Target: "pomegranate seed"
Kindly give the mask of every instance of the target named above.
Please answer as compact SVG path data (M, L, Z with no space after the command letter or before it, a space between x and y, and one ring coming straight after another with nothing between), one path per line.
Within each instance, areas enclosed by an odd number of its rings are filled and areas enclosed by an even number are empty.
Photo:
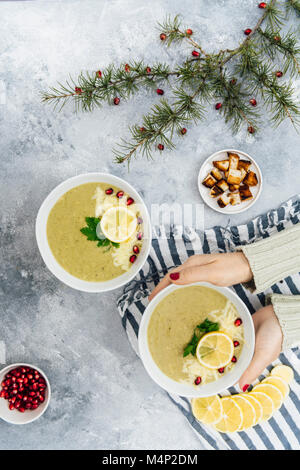
M30 396L29 396L27 401L30 402L32 402L33 398Z
M10 403L9 405L9 409L12 410L15 408L14 404Z
M137 217L137 222L138 224L142 224L143 222L143 221L142 217L138 216L140 217Z
M257 103L256 99L253 98L249 100L249 102L254 108L257 104Z
M32 387L33 390L37 390L38 388L38 384L36 383L34 383Z
M236 363L237 361L237 360L236 356L233 356L231 360L231 362Z
M2 388L3 387L7 384L6 383L4 380L1 384Z
M25 408L20 406L18 409L18 411L23 413L24 411L25 413Z
M113 188L109 188L105 190L105 192L108 196L109 195L113 194Z
M129 64L125 64L125 68L124 66L126 72L129 72L130 71L130 67Z
M33 405L38 404L38 400L36 399L32 401L32 403Z
M134 263L135 262L137 257L135 256L137 255L132 255L132 257L131 255L129 259L130 263Z
M99 69L96 73L97 77L100 78L102 77L102 73Z
M254 134L255 132L255 128L253 126L249 126L248 129L247 129L250 134Z
M18 378L17 381L19 383L23 383L23 379L22 378Z
M194 380L195 385L199 385L200 384L202 380L200 376L198 376L195 380L195 382Z
M33 404L32 407L32 409L34 409L38 408L39 405L37 404Z
M161 33L160 36L160 38L163 42L166 38L166 34L165 33Z
M16 381L16 377L14 376L12 376L11 379L12 382L15 382Z
M237 318L234 322L234 325L238 327L239 326L242 324L242 319L241 318Z
M192 51L192 56L197 57L201 56L199 55L201 54L197 51L196 50Z
M33 379L33 375L31 374L27 374L27 377L29 380Z
M262 3L259 3L258 7L262 9L265 9L267 5L265 2L260 2Z
M222 108L222 103L218 102L220 103L216 103L215 108L217 110L218 110Z
M45 398L43 396L39 396L39 400L41 403L44 402Z
M19 400L18 399L15 403L15 408L17 408L18 409L21 405L21 401Z
M119 105L120 101L120 98L116 97L115 97L113 101L115 105Z
M140 240L142 240L143 236L143 233L141 232L140 231L137 235L137 239Z
M146 70L147 73L151 73L151 68L149 67L147 67Z
M80 95L82 94L82 89L79 87L75 87L75 94Z
M28 396L26 395L23 396L23 401L28 401Z
M132 205L134 203L134 199L130 197L128 197L126 203L127 206Z
M32 404L30 403L26 403L25 408L27 409L31 409L32 408Z
M3 398L5 395L5 391L3 390L1 390L0 394L0 398Z
M220 374L224 373L225 368L223 367L221 368L219 368L218 371Z
M30 393L29 391L29 396L34 397L35 396L35 392L31 391Z
M17 395L18 391L17 389L13 389L11 393Z
M20 392L24 391L24 387L22 386L20 387L19 388L19 392Z
M28 382L28 378L26 376L23 381L23 382L25 386Z
M162 144L158 144L158 146L157 146L160 151L163 151L164 149L164 145Z
M186 34L190 36L191 35L193 34L192 28L191 30L190 28L186 30Z
M26 371L27 370L23 367L21 367L21 373L25 373Z
M187 131L187 129L186 128L182 128L180 132L181 132L182 135L185 135Z
M136 245L134 245L133 248L133 252L136 254L140 253L138 252L140 251L138 246Z
M244 30L244 34L248 36L249 35L251 34L252 30L253 29L248 28Z
M277 78L281 78L283 76L283 72L281 71L277 71L275 75L276 75Z
M239 341L235 340L237 341L234 341L233 345L234 343L234 347L238 347L240 345Z
M124 195L124 191L118 191L116 195L117 198L121 199Z
M157 88L156 91L157 94L159 95L163 95L164 93L165 92L161 89Z

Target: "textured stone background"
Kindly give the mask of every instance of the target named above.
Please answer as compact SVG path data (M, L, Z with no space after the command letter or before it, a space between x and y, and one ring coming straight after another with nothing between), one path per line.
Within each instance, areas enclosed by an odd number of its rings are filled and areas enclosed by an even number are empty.
M83 172L100 171L111 172L128 180L144 195L147 205L164 202L201 203L197 187L197 175L200 164L211 153L226 147L240 148L254 156L262 167L265 183L261 199L251 210L231 219L236 224L277 205L299 191L299 136L287 121L274 131L264 122L260 135L248 136L243 132L233 137L215 111L209 109L207 122L189 130L174 152L156 156L154 161L137 160L128 175L127 168L112 163L111 147L121 137L126 137L128 124L135 122L159 98L153 93L141 93L127 104L95 111L91 114L74 114L69 106L59 113L41 104L39 92L70 75L76 76L81 69L96 70L110 64L134 58L150 61L163 60L174 63L190 50L186 45L177 52L161 48L155 26L156 20L162 20L166 13L182 13L190 27L201 32L200 39L206 50L234 46L243 38L242 31L255 23L261 11L256 8L257 0L206 1L182 0L141 0L57 1L0 2L0 123L1 155L0 192L1 207L0 336L0 362L9 363L24 361L38 365L45 370L52 384L53 397L49 409L40 420L23 428L0 421L0 449L92 449L138 449L194 449L199 447L198 441L183 418L164 393L149 379L140 362L131 349L121 325L116 306L116 300L121 291L100 295L90 295L74 291L57 281L45 267L37 249L34 233L35 216L41 203L51 189L66 178ZM205 208L205 225L226 224L229 218Z

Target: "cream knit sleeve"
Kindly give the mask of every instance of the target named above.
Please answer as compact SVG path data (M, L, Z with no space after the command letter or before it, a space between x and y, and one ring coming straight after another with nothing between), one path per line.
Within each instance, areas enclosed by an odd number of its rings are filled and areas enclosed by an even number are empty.
M295 273L300 272L300 223L290 228L279 232L272 236L251 244L240 247L249 262L253 275L253 282L246 286L257 292L262 292L272 285L290 275Z
M274 311L277 317L281 327L283 334L283 341L282 350L284 350L296 346L300 344L300 295L289 296L277 294L272 294L267 299L268 303L272 303Z

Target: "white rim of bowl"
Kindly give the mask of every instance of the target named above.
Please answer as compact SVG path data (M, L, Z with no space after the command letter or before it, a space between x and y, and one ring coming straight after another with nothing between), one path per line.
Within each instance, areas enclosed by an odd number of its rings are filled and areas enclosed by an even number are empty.
M0 370L0 375L4 375L9 372L9 371L22 366L31 368L38 371L43 377L44 378L47 385L47 389L48 395L43 409L34 418L27 420L23 422L17 422L9 420L5 418L0 415L0 419L10 424L17 425L22 425L31 423L35 421L43 415L47 409L48 408L51 397L51 388L50 383L46 375L42 369L34 365L26 363L15 363L7 366L6 366ZM6 400L7 402L8 404L8 400ZM24 417L26 416L24 413ZM32 410L27 410L30 411Z
M92 293L98 293L111 291L121 287L131 281L142 268L146 261L150 252L152 236L151 222L148 210L142 198L132 185L126 181L112 174L99 172L91 172L74 176L63 181L52 190L43 201L37 214L35 230L37 243L39 250L44 262L51 273L63 283L76 290ZM143 214L142 215L144 223L144 240L141 252L135 263L130 270L111 280L101 282L92 282L83 280L76 277L67 272L58 262L51 251L47 238L46 231L47 222L50 211L61 196L74 187L93 182L113 184L130 193L141 206Z
M252 317L247 307L240 297L235 292L229 288L216 286L206 282L198 282L187 285L178 285L172 284L161 291L157 295L148 305L143 314L139 329L138 343L139 353L144 366L149 376L162 388L171 393L191 398L210 396L217 394L236 384L251 362L254 353L255 339L255 332ZM247 349L245 349L246 345L244 345L240 360L243 358L243 365L240 370L236 367L231 371L223 376L218 380L201 386L197 389L187 384L182 384L170 378L162 372L153 359L149 349L147 333L150 319L155 308L160 302L165 297L174 290L198 285L211 288L218 291L234 303L244 322L248 319L249 321L247 332L248 340ZM210 391L207 392L207 387Z
M224 149L216 152L208 157L203 163L200 168L198 175L198 189L201 197L205 204L213 210L220 213L224 215L233 215L238 214L244 212L254 205L258 200L261 194L263 185L263 180L262 173L260 167L254 158L245 152L240 150L234 149ZM208 202L209 200L204 199L201 193L202 186L202 182L200 176L203 167L207 164L209 160L214 159L219 153L230 152L240 154L246 157L251 160L256 167L257 168L260 180L260 183L257 195L256 196L247 207L245 207L239 210L233 211L232 212L227 210L226 212L220 208L214 206Z

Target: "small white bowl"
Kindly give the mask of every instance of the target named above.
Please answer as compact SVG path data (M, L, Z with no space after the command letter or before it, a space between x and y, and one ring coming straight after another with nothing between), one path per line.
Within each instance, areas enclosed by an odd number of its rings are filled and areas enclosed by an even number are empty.
M61 281L72 288L85 292L96 293L109 291L120 287L128 283L138 272L143 266L149 254L151 246L151 225L148 211L141 197L131 185L122 179L110 174L100 173L86 173L70 178L60 184L46 197L39 210L36 221L36 237L39 250L44 261L49 270ZM98 282L91 282L79 279L69 273L58 263L53 254L48 243L47 236L47 222L49 214L52 208L61 196L74 187L87 183L96 183L105 183L116 186L128 193L139 205L144 227L144 235L142 249L131 269L118 277L108 281Z
M253 321L251 315L246 306L238 296L231 289L224 287L218 287L206 282L199 282L188 286L181 286L173 285L169 286L160 292L148 305L143 315L139 330L138 340L140 356L146 370L152 379L159 385L168 392L187 397L205 397L217 394L236 384L250 363L254 352L255 336ZM192 385L179 383L165 375L156 364L149 349L147 332L150 319L153 312L162 299L177 289L187 288L192 285L197 285L211 288L219 292L229 299L236 306L239 316L243 322L245 343L240 357L234 368L230 371L222 376L216 381L206 384L201 385L197 388Z
M232 149L224 149L226 150L221 150L208 157L202 165L199 172L198 179L198 186L200 194L205 203L215 211L225 214L234 214L241 213L253 206L260 196L262 190L263 180L261 171L256 161L249 155L243 151ZM243 202L240 204L233 206L230 204L224 208L220 208L217 202L218 197L214 198L210 196L210 190L201 183L203 181L213 168L213 161L220 160L224 160L228 158L228 152L235 153L239 155L243 159L249 160L252 164L250 169L256 173L258 180L257 186L250 187L253 197L251 200Z
M45 380L47 386L45 394L45 399L43 403L41 403L39 407L34 410L27 410L23 413L22 413L15 409L11 410L8 408L9 402L5 399L0 397L0 418L9 423L18 425L27 424L32 422L38 419L46 410L49 404L51 396L51 391L50 384L47 377L43 371L39 368L33 365L24 363L17 363L4 367L0 372L0 383L3 381L4 377L9 371L22 366L31 368L38 371Z

